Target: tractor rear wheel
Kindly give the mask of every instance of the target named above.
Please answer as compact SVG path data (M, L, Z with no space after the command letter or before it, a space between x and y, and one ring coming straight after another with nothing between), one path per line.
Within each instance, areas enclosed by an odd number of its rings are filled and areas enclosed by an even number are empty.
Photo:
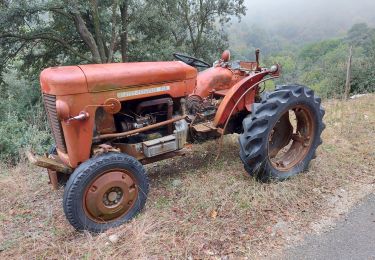
M278 86L275 91L263 94L261 103L254 103L252 107L252 113L243 120L243 126L244 132L239 136L240 150L240 156L246 170L250 175L255 176L262 181L276 180L281 181L291 177L307 169L309 163L315 156L315 152L318 146L322 143L321 134L325 127L322 120L325 112L321 105L321 99L315 95L313 91L305 86L297 85L286 85L282 86Z
M138 214L144 206L147 198L148 190L148 180L143 165L134 158L125 154L117 153L108 153L92 158L81 164L73 173L66 185L64 193L63 203L65 215L72 226L76 229L80 231L86 230L97 233L102 232L110 228L118 226L130 220Z

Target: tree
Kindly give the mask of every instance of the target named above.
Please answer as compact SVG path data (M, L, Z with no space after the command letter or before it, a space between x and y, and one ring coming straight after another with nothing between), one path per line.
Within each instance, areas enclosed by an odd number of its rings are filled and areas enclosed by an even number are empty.
M225 47L227 40L226 34L220 27L226 24L235 16L239 18L243 15L245 15L246 9L244 5L244 0L152 0L148 2L149 7L156 6L157 14L163 18L164 24L169 32L176 48L181 48L185 47L186 51L197 57L209 59L212 54Z
M85 1L71 0L37 0L33 1L21 0L4 0L0 6L0 40L2 64L17 57L23 57L25 67L33 68L37 71L46 66L58 64L91 63L104 63L116 61L140 60L147 59L150 51L158 53L167 44L178 49L190 51L196 56L205 57L214 50L223 48L226 41L225 35L218 27L230 21L231 16L240 16L246 13L242 0L157 0L144 0L140 1L130 0L89 0ZM159 24L158 30L149 30Z
M19 0L3 1L0 7L0 40L2 64L17 57L23 56L26 67L34 67L38 69L54 64L85 63L105 63L120 59L126 62L128 48L127 43L128 29L137 5L134 0L90 0L82 2L75 0L39 0L33 1Z

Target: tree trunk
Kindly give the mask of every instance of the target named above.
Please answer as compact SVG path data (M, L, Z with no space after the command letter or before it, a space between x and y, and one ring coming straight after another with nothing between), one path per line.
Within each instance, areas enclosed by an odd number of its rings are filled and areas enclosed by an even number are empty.
M347 66L346 79L345 89L344 98L347 100L350 94L351 86L351 72L352 54L352 50L353 46L350 46L349 55Z
M122 62L124 62L128 61L128 33L129 13L129 9L128 11L129 5L129 0L124 0L120 7L121 19L121 31L120 35L121 43L121 50Z
M115 49L117 33L116 27L117 25L116 13L118 6L118 0L114 0L112 7L112 14L111 23L112 21L111 36L110 45L108 50L108 54L107 63L109 63L113 61L113 57Z
M76 28L81 38L89 48L89 49L92 54L93 58L92 60L96 63L101 63L101 61L99 51L96 43L94 38L88 29L83 19L77 10L76 12L72 14Z
M105 43L102 37L102 35L100 27L100 23L99 12L98 7L97 0L91 0L92 10L93 22L95 34L96 41L98 48L99 53L102 64L103 63L107 62L107 57L105 49Z

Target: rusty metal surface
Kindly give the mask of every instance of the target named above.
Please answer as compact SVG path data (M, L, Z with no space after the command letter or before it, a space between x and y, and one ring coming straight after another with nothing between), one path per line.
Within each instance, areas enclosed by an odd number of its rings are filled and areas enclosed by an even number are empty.
M106 112L110 114L115 114L119 112L120 112L122 106L120 101L116 98L109 98L104 102L103 107Z
M167 107L167 120L172 119L173 113L173 100L170 98L158 98L160 99L156 99L145 101L142 102L137 105L136 112L138 115L140 114L142 110L148 107L164 105L168 106ZM173 127L172 123L168 125L168 134L172 134L173 131ZM160 110L160 109L161 108L157 109Z
M240 64L240 67L246 70L248 70L253 71L258 69L258 65L257 62L252 62L240 61L239 66Z
M64 161L64 163L73 168L77 167L78 164L83 162L90 157L90 151L93 139L93 130L95 126L95 112L99 107L91 105L102 105L110 98L117 98L117 95L123 93L124 91L112 91L97 93L90 93L58 96L57 99L63 101L69 105L71 115L78 115L83 109L90 115L89 118L83 121L73 121L68 123L64 121L61 122L66 144L67 151L58 150L59 157ZM193 79L180 82L169 83L170 91L168 92L171 97L181 97L185 96L187 91L193 91L195 80ZM119 101L141 99L147 97L156 96L165 92L159 92L161 93L142 94L118 98ZM149 87L136 88L137 90L142 89L148 89L152 86L147 86ZM126 91L133 91L133 88L130 88Z
M228 62L230 60L231 56L231 54L229 50L226 50L222 53L221 57L221 61L224 62Z
M65 66L63 67L56 67L48 68L42 71L40 76L40 80L42 91L47 94L54 95L64 95L68 94L72 95L81 93L85 93L88 91L86 79L84 74L81 69L77 66Z
M51 170L64 173L69 174L73 172L73 169L56 160L57 159L48 158L43 156L39 156L35 155L29 151L27 151L26 154L27 157L30 162L31 163L37 166L44 168L51 169Z
M195 131L205 133L213 131L216 131L217 129L216 127L212 125L212 122L206 122L198 124L197 124L191 127L195 130Z
M56 108L56 96L45 94L44 93L43 98L45 109L47 114L47 118L50 125L51 129L57 148L58 149L63 152L67 152L66 146L64 138L60 121L58 119Z
M49 169L47 169L48 174L50 182L50 185L51 183L53 189L56 190L58 189L58 181L57 172L53 170Z
M113 115L106 112L105 109L101 108L98 108L95 115L95 120L96 132L99 134L103 134L114 133L116 130L115 123Z
M141 102L137 105L136 112L138 114L140 114L142 110L148 107L160 105L173 105L173 102L171 98L161 98L157 99L149 100Z
M89 92L93 92L104 91L123 88L127 87L144 85L167 82L179 81L187 79L195 78L197 73L196 69L181 62L171 61L169 62L145 62L123 63L101 64L80 65L80 67L86 76L88 89Z
M70 168L74 168L91 157L93 141L98 142L104 139L124 137L164 126L169 126L169 133L173 131L172 123L183 118L172 119L138 129L121 133L117 133L112 121L107 117L96 120L96 111L101 108L107 110L111 108L105 106L113 104L108 100L113 100L116 104L113 113L121 107L121 102L136 100L142 102L145 98L149 99L153 97L158 98L168 96L175 101L191 94L205 98L212 96L217 92L216 98L221 98L222 100L215 118L215 125L220 127L228 118L233 105L246 88L250 82L238 85L243 80L253 74L252 83L260 80L263 72L258 73L254 69L256 62L241 62L239 68L233 69L223 61L229 59L228 53L224 53L222 63L215 67L206 70L197 74L197 70L181 62L157 62L114 64L103 64L63 67L46 69L41 75L41 84L43 95L56 96L62 115L72 117L79 115L87 115L81 120L68 121L66 120L58 121L51 124L57 142L59 158ZM235 109L234 114L238 111L249 110L250 106L254 101L256 90L247 95ZM57 113L53 110L57 106L47 101L50 110L53 114L50 118L57 118ZM169 119L173 113L173 109L178 102L174 106L170 105L167 111ZM99 136L94 137L94 130L97 126L99 130Z
M129 87L125 89L107 91L105 92L92 93L74 94L70 95L69 88L65 89L63 85L59 86L51 86L51 87L62 89L61 91L62 95L57 96L56 99L64 102L69 106L71 115L77 115L84 110L90 115L86 120L69 122L61 121L61 122L66 144L66 151L58 149L58 155L65 164L72 168L89 159L91 152L91 147L93 139L93 130L95 126L95 113L99 105L104 105L109 98L117 98L120 102L134 100L140 100L147 97L157 96L163 94L167 94L173 98L180 98L185 96L193 91L195 84L195 79L188 79L181 81L168 83L167 85L160 85L160 84L138 87L140 86ZM164 86L167 86L170 90L157 92L150 92L150 90L159 89ZM50 91L49 86L43 85L42 90L43 92Z
M83 208L89 218L98 223L104 223L109 221L113 221L120 218L132 209L136 202L138 194L138 187L135 176L129 171L122 169L113 169L98 176L88 185L85 191L83 199Z
M110 145L106 144L101 144L97 146L94 146L93 149L93 154L94 156L98 156L104 153L113 152L117 152L118 154L121 150Z
M198 74L197 79L197 84L192 95L200 96L202 98L208 97L214 90L217 91L225 89L229 89L233 84L234 73L230 70L226 68L219 67L215 67L203 71Z
M113 145L120 149L121 153L125 153L137 159L138 160L144 159L145 157L145 156L142 150L142 143L133 143L135 144L124 143L114 142Z
M121 133L110 134L100 135L94 138L97 139L108 139L113 138L124 137L136 134L147 131L153 129L170 124L175 122L186 118L186 115L182 116L179 116L172 119L168 120L158 123L141 128Z
M152 157L156 157L161 158L160 155L183 149L187 141L187 136L189 129L188 123L184 120L180 120L175 123L175 130L173 134L159 137L150 140L137 143L125 143L118 140L112 142L113 147L115 147L122 152L130 155L139 160Z
M268 156L272 164L277 170L282 172L287 171L299 164L306 156L310 149L313 142L313 137L316 127L313 117L309 108L303 105L295 105L283 114L273 128L269 136L269 148ZM291 117L295 122L290 122ZM295 116L293 118L290 114Z
M224 121L223 126L222 128L218 127L217 131L221 136L221 138L217 156L216 161L218 159L221 153L223 144L224 135L226 132L227 127L229 122L232 115L238 107L238 105L247 94L253 92L254 94L254 89L252 89L258 86L258 84L259 84L263 82L274 78L278 78L279 76L278 74L274 74L274 76L269 78L264 78L254 83L242 92L241 96L239 96L237 100L232 100L234 104L230 104L232 105L232 107L229 113L230 114L224 115L229 112L225 110L228 108L227 107L223 107L221 114L218 115L220 116L225 115ZM213 123L215 125L217 121L216 121L218 114L219 113L217 113ZM245 77L244 82L246 79ZM241 82L237 83L240 84Z
M256 70L259 71L260 71L260 65L259 67L260 61L259 63L260 54L260 50L258 49L257 48L255 52L256 60Z
M134 86L139 86L167 82L180 81L195 78L197 74L197 70L181 62L172 61L170 62L147 62L125 63L101 64L94 64L75 66L54 67L43 70L40 78L42 88L44 93L55 95L77 94L81 93L106 91Z
M229 89L220 105L218 109L214 120L214 124L216 127L224 125L228 118L237 112L242 111L246 108L246 104L252 104L254 101L257 88L252 87L251 91L247 91L250 87L255 86L257 87L257 83L263 79L263 78L269 74L269 70L255 74L251 74L243 79L237 83L231 88ZM247 94L243 97L240 97L245 93Z

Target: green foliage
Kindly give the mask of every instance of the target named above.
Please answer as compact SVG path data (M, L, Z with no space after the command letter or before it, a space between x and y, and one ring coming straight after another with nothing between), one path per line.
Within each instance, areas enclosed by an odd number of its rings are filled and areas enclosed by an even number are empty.
M43 153L50 146L52 139L50 135L46 121L44 110L40 101L40 94L36 86L36 82L28 82L20 77L16 69L14 68L6 71L3 75L4 83L1 87L0 106L0 113L1 117L0 128L0 160L9 163L16 163L23 155L24 149L31 149L39 153Z
M49 131L46 129L41 129L40 126L31 124L26 120L20 120L16 114L10 114L5 119L4 117L0 125L0 160L7 163L12 164L16 163L18 160L22 159L24 150L31 149L39 154L43 154L47 150L51 143L51 137Z
M281 54L268 56L265 61L266 64L278 63L282 65L282 75L281 82L293 83L298 82L309 86L316 90L320 96L325 98L336 97L341 97L343 93L346 79L346 71L350 46L353 46L353 56L351 74L351 93L358 93L375 92L375 68L374 64L375 56L375 30L369 27L365 24L359 24L353 26L348 32L346 37L331 39L309 44L297 50L285 50Z

